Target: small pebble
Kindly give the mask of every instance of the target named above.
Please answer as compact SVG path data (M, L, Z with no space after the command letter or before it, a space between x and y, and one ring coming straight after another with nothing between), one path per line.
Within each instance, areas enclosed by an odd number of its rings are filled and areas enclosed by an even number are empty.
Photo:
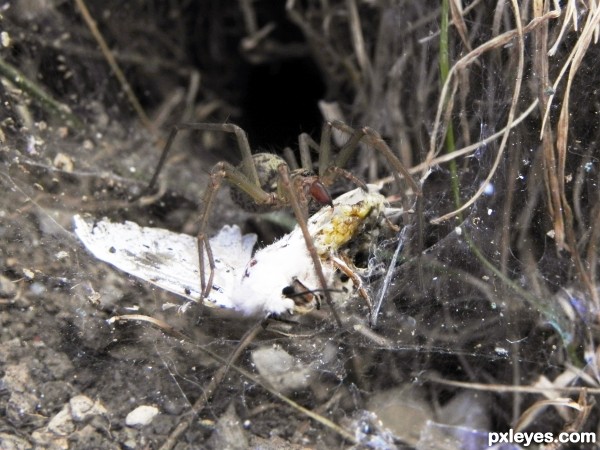
M0 298L11 298L15 297L17 291L16 286L11 280L4 276L0 275Z
M142 427L148 425L159 412L158 408L151 406L147 405L143 405L136 408L127 415L125 421L126 425L132 427Z

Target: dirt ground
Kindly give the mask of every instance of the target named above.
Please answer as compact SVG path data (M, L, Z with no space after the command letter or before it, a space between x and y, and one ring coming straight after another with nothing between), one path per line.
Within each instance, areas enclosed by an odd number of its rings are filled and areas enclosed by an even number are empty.
M598 432L598 291L596 285L600 200L598 188L598 51L592 40L598 21L591 2L564 2L563 10L514 8L510 2L473 2L458 11L456 2L287 1L55 2L16 0L0 4L0 341L0 449L301 449L357 448L488 449L489 432ZM73 232L73 215L80 214L195 235L211 168L219 161L240 164L239 144L225 133L182 132L175 141L155 190L142 198L173 125L192 122L235 123L247 130L252 150L299 154L299 142L315 141L308 152L317 157L322 123L336 119L375 130L410 171L419 189L405 182L373 138L366 138L344 168L360 180L377 183L393 207L404 210L353 238L339 253L353 264L372 300L381 305L370 324L368 306L352 288L338 290L338 325L328 305L291 321L244 317L236 312L184 304L184 300L95 259ZM233 203L226 185L218 193L208 226L210 236L227 223L257 234L259 248L290 231L293 215L253 214ZM333 156L343 153L349 133L331 138ZM330 187L334 197L352 188L343 181ZM541 448L597 448L592 444L576 444ZM467 206L448 219L443 216L468 202ZM509 442L502 449L523 448Z

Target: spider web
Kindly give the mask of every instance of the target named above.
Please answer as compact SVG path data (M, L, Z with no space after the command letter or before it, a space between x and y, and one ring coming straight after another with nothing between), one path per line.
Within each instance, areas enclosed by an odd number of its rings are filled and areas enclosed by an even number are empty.
M291 323L271 321L265 329L255 328L259 319L243 317L231 311L208 311L193 303L185 313L164 307L182 300L93 259L72 233L71 216L83 213L191 234L197 230L197 210L213 164L221 159L239 162L232 139L218 134L192 133L179 138L162 179L161 193L144 204L130 202L151 174L161 145L135 119L114 76L72 6L58 5L26 15L15 6L8 8L5 30L13 41L1 49L4 62L40 84L86 123L70 127L40 99L3 73L1 97L6 107L1 124L1 254L0 302L3 327L0 369L7 400L1 420L28 436L37 431L42 446L54 442L48 418L56 418L77 392L102 402L110 414L113 433L109 436L98 423L83 430L82 422L70 419L80 449L92 438L107 445L164 443L170 434L178 443L201 443L208 448L265 445L269 439L284 446L437 448L444 436L452 441L447 448L481 448L488 431L504 431L525 420L524 430L558 432L581 418L580 430L593 430L599 414L562 385L595 389L598 381L596 292L598 140L596 47L590 43L570 87L570 122L558 123L567 88L565 78L554 87L563 64L582 38L589 11L579 2L577 31L565 3L560 18L546 17L548 36L528 27L524 39L524 72L517 74L520 45L516 34L478 54L475 63L460 65L466 53L516 29L514 11L473 2L452 30L449 49L457 91L443 105L438 64L440 24L437 6L397 1L385 6L366 1L358 5L364 48L350 38L351 2L305 3L282 15L299 28L304 50L315 58L345 121L354 126L365 124L381 133L399 157L413 167L426 160L431 147L443 158L450 123L456 150L473 145L475 149L455 159L461 204L473 197L493 171L484 193L463 213L438 224L431 221L455 209L451 164L436 158L427 170L413 172L423 189L420 200L403 184L382 182L382 193L406 210L393 220L399 232L378 223L371 234L354 239L346 249L375 303L376 319L370 328L367 308L348 283L348 297L338 304L344 327L337 327L326 307ZM229 11L176 3L150 11L134 2L125 7L89 5L127 71L128 78L162 130L179 121L243 122L234 74L242 74L238 43L249 35L237 5ZM290 231L282 217L249 215L233 205L224 186L209 224L212 235L227 223L258 234L261 247ZM365 145L347 168L370 183L392 177L388 162ZM277 49L294 50L293 42L276 32L242 51L249 61L276 59ZM544 56L549 64L547 86L542 85L535 39L555 43L566 26L556 57ZM124 418L139 405L154 405L161 411L149 427L126 427ZM553 131L554 172L540 133L545 110L532 102L550 102L548 119ZM138 36L114 33L135 16L144 17L165 40L144 31ZM586 417L538 403L547 398L578 401ZM209 49L191 41L192 29L223 50L223 59L208 63ZM567 132L564 170L560 171L557 133ZM213 17L222 27L196 27L191 17ZM254 2L259 24L279 20ZM515 124L503 148L502 135L513 109ZM136 64L138 53L157 55L150 65ZM43 394L22 395L21 379ZM515 77L523 80L520 97L514 101ZM40 39L27 31L32 23L40 25ZM235 361L226 362L241 344L247 345ZM184 434L174 435L179 423L188 420ZM106 322L117 315L131 318L121 323ZM257 329L256 336L244 343L246 332ZM563 198L560 214L553 195ZM200 50L193 58L187 51L196 45ZM523 11L521 19L526 27L531 19ZM559 223L566 234L561 247ZM318 140L318 130L304 130ZM82 50L94 56L82 61ZM342 182L334 191L349 190ZM200 70L200 88L193 81ZM27 71L38 67L39 77Z

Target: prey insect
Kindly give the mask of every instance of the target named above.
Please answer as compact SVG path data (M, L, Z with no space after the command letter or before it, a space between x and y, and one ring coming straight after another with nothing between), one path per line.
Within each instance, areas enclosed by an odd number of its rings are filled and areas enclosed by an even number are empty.
M416 195L421 191L406 169L379 135L368 127L355 130L338 121L324 123L318 144L306 134L299 135L300 166L289 149L285 152L288 162L276 155L267 153L252 153L246 134L241 128L233 124L218 124L196 123L184 124L174 127L168 138L155 172L148 186L148 192L153 188L178 132L187 129L230 133L235 135L242 159L241 164L236 167L225 161L218 162L210 171L210 182L204 194L197 235L201 298L205 299L209 297L214 284L216 263L207 234L208 222L214 206L216 195L224 179L232 186L231 194L234 201L246 210L258 212L291 206L295 216L311 261L310 270L319 282L319 287L337 322L342 325L333 306L326 273L307 223L308 213L312 204L334 208L334 204L327 188L339 177L347 178L364 191L368 192L366 185L345 168L362 141L382 154L394 173L402 175ZM331 135L334 128L351 136L334 157L332 153ZM311 149L318 152L317 171L313 170ZM293 281L288 279L287 287Z
M199 289L198 279L200 275L197 241L194 237L157 228L145 228L131 222L113 223L105 219L99 221L78 215L74 217L75 232L91 253L98 258L128 273L195 302L202 301L208 306L234 310L246 315L279 315L287 313L304 314L318 307L322 291L320 287L321 281L315 272L302 230L299 226L276 242L253 253L256 237L252 234L242 235L239 227L226 225L209 241L215 266L213 286L208 296L203 296ZM352 263L344 260L343 252L357 235L379 227L388 209L387 200L371 184L366 189L354 189L333 200L333 207L323 207L308 219L306 227L321 265L326 284L336 291L340 281L336 274L338 270L346 274L357 273ZM357 275L353 282L358 293L370 304L370 300Z

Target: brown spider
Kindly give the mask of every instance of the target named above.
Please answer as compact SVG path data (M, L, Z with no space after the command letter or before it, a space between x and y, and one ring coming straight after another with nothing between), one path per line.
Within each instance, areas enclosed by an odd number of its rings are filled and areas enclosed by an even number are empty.
M309 205L313 202L321 206L326 205L333 207L332 199L327 189L340 175L366 190L366 185L344 168L362 140L380 152L384 156L397 178L401 173L416 195L420 193L417 183L376 131L366 127L356 130L338 121L324 123L319 144L303 132L299 137L299 146L301 163L299 167L290 149L286 148L284 152L288 161L272 153L252 153L246 134L241 128L233 124L188 123L175 126L170 133L156 169L148 186L148 192L152 189L165 162L175 137L179 131L190 129L231 133L235 135L243 159L238 168L225 161L217 162L210 171L211 181L204 194L198 234L198 243L202 297L206 298L213 286L214 262L206 232L208 222L216 194L224 178L230 183L232 200L249 212L263 212L291 206L302 232L325 298L337 322L341 322L334 309L321 264L320 258L316 251L306 224L308 217ZM350 137L333 159L331 152L331 136L333 128L349 133ZM313 172L313 164L310 153L311 149L318 151L318 173ZM210 272L207 280L205 274L205 253L208 259ZM291 288L295 280L289 280Z

